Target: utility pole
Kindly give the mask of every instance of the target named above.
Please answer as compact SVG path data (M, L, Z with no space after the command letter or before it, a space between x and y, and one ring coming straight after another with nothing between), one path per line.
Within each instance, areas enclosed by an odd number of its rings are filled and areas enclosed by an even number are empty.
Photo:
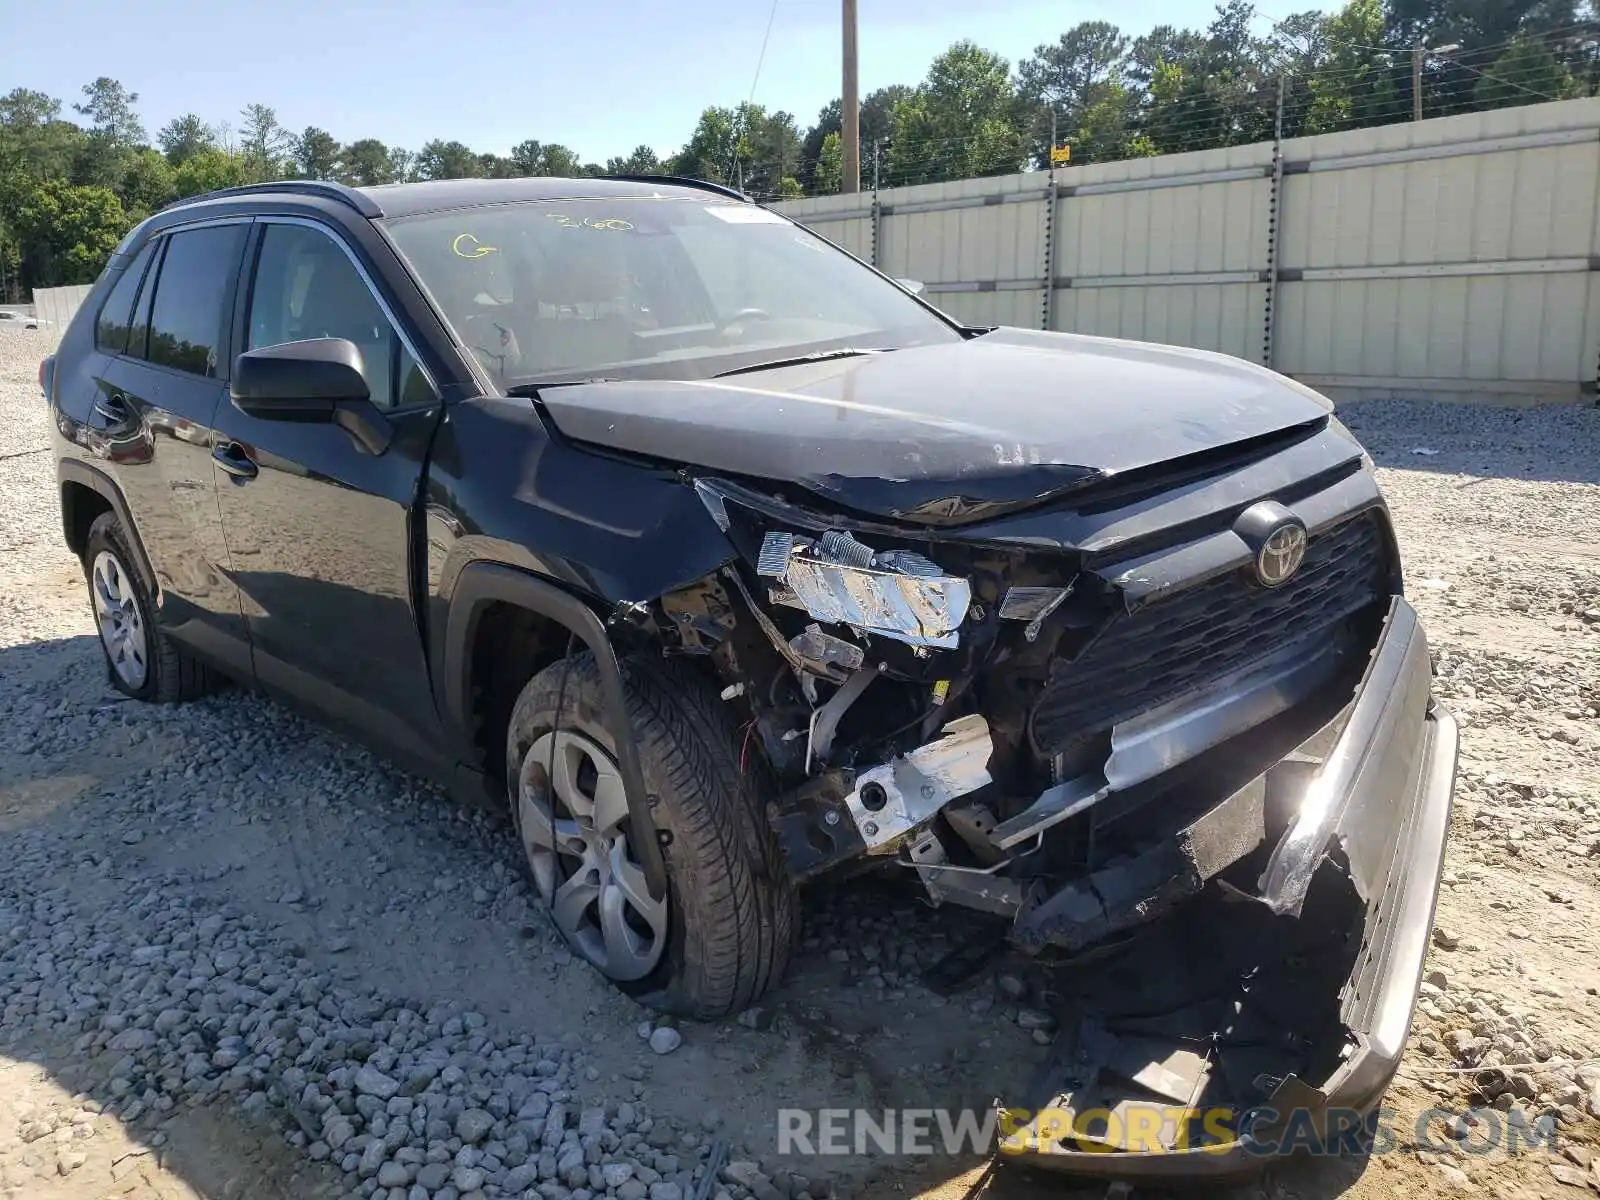
M1455 43L1429 48L1421 41L1413 48L1413 68L1412 72L1413 94L1413 121L1423 121L1423 101L1422 80L1426 55L1447 55L1460 49L1460 45Z
M842 177L840 189L842 193L857 193L860 189L860 146L857 44L857 0L842 0L843 36L843 56L841 122Z

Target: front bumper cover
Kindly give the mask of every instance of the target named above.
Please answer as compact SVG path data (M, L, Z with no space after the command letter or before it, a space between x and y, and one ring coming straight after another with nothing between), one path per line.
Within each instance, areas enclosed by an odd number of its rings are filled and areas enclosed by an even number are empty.
M1065 1028L1029 1093L1027 1109L1001 1105L1000 1157L1075 1174L1112 1178L1213 1178L1250 1173L1293 1148L1344 1146L1377 1106L1399 1067L1413 1013L1438 892L1459 747L1455 721L1430 696L1431 668L1425 635L1410 604L1396 596L1372 658L1331 750L1309 782L1290 826L1271 854L1253 898L1231 887L1164 925L1165 946L1139 945L1120 976L1115 965L1075 973L1100 976L1077 997L1078 1024Z

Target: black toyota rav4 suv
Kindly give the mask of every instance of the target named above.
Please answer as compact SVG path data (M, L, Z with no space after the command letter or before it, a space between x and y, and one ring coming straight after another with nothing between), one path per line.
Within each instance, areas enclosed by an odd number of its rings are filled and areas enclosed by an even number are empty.
M780 978L797 935L796 886L824 872L878 865L915 883L930 902L981 909L989 941L1069 964L1053 1070L1030 1103L1075 1111L1150 1100L1245 1115L1134 1145L1110 1127L1032 1140L1048 1164L1082 1170L1215 1172L1243 1165L1271 1138L1273 1106L1328 1115L1371 1109L1392 1077L1405 1040L1437 889L1456 760L1455 725L1431 697L1431 667L1370 461L1321 396L1269 370L1209 352L1020 329L964 327L816 235L736 193L691 180L476 180L369 188L286 182L213 193L161 211L127 236L41 374L54 417L64 535L84 568L113 686L139 699L183 701L227 677L257 685L509 814L555 926L602 973L647 1005L707 1019L743 1009Z

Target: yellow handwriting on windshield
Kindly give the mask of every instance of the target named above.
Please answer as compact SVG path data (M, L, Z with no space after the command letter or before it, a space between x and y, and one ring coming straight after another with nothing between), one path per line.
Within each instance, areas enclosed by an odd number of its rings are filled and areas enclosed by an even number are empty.
M480 243L476 237L469 233L461 233L454 238L451 245L453 253L460 257L471 259L477 259L496 252L497 248Z
M634 224L622 218L594 218L588 217L577 219L567 214L557 213L545 214L561 228L580 228L598 230L627 231L634 229Z

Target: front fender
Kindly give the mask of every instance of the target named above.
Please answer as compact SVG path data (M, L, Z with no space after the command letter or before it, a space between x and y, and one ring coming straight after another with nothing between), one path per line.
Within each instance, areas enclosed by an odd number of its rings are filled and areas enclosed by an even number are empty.
M619 663L606 629L594 611L578 597L547 581L513 567L477 561L462 568L455 581L444 635L443 712L464 741L470 722L472 648L480 619L490 603L503 602L531 611L567 629L584 643L596 660L605 700L607 722L617 753L633 828L639 832L635 849L653 897L665 896L665 870L657 839L636 742L630 723Z
M449 596L461 571L475 561L495 561L526 570L593 598L606 610L617 603L647 601L705 576L736 555L686 476L672 470L580 449L546 428L531 399L483 397L450 407L431 454L426 501L431 587L435 595Z

